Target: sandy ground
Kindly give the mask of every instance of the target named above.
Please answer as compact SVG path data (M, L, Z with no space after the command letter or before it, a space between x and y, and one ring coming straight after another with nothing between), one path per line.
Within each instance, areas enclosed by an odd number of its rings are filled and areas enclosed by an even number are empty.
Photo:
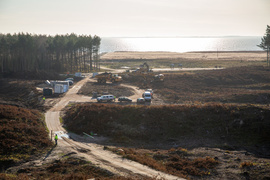
M59 141L57 147L53 151L65 153L74 153L81 157L84 157L85 159L90 161L94 164L104 169L106 169L116 174L123 176L134 176L135 174L140 176L161 177L167 179L182 179L177 177L170 175L157 171L133 161L128 160L124 160L119 156L108 151L104 151L102 146L101 146L93 142L96 140L89 139L88 141L83 137L71 133L67 133L60 123L59 119L60 115L60 111L70 102L96 102L96 99L91 99L91 97L81 96L76 94L83 84L90 80L87 76L85 79L79 82L70 89L66 94L58 103L45 114L46 122L47 126L49 130L53 135L57 133L59 137ZM43 160L51 159L50 155L49 153ZM52 152L52 154L56 152Z
M266 59L266 53L262 51L254 51L248 52L250 51L236 52L189 52L185 53L167 52L131 52L126 51L122 52L112 52L102 55L101 60L119 60L130 59L128 60L137 59L179 59L184 58L182 59L197 60L233 60L252 61L261 61Z

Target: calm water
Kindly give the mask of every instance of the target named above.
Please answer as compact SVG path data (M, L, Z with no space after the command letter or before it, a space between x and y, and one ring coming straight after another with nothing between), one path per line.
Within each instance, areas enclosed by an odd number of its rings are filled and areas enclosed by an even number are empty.
M127 51L160 51L179 52L202 51L255 51L262 50L257 46L261 41L261 37L254 36L250 37L222 37L200 38L194 38L196 37L188 38L102 38L101 45L101 52Z

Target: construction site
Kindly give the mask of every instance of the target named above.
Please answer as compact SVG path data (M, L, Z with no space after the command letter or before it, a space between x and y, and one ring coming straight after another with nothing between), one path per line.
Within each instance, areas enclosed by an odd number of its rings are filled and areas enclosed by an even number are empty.
M269 139L270 119L269 105L270 101L270 72L269 67L257 65L255 61L253 66L240 66L221 68L210 65L206 62L207 66L190 70L184 62L181 67L167 68L152 65L152 60L145 59L135 62L131 59L125 63L111 60L115 66L127 66L131 68L115 69L107 65L108 61L104 55L104 64L101 65L102 72L83 73L78 77L70 74L65 76L56 74L50 76L45 72L39 72L29 75L4 78L0 79L0 99L1 125L0 134L2 147L0 152L1 168L0 178L5 179L151 179L270 179L270 143ZM52 140L56 133L60 139L56 147ZM178 64L175 59L165 59L170 64ZM44 89L52 88L52 93L44 94ZM64 84L69 87L64 93ZM63 89L58 91L59 86Z

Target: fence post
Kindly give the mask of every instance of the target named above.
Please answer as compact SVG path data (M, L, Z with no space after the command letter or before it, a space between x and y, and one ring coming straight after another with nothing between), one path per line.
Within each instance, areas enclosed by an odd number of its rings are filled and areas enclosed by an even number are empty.
M51 129L51 140L52 142L52 137L53 131Z

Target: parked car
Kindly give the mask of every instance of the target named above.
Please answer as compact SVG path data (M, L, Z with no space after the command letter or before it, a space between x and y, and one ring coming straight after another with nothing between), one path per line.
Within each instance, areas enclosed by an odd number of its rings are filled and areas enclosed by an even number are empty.
M73 83L73 78L68 78L64 81L68 81L69 83L69 85L73 85L74 81Z
M145 91L142 96L145 100L146 101L151 102L152 96L151 92L147 91Z
M102 95L102 96L97 98L97 102L110 102L115 101L115 97L112 95Z
M69 80L74 81L74 78L67 78L66 81Z
M122 101L128 102L132 102L132 100L127 97L123 96L121 97L119 97L118 100L120 102L124 102Z
M138 98L137 101L138 104L144 104L145 103L145 99L143 98Z
M69 80L65 80L68 81L70 86L73 85L73 81Z

